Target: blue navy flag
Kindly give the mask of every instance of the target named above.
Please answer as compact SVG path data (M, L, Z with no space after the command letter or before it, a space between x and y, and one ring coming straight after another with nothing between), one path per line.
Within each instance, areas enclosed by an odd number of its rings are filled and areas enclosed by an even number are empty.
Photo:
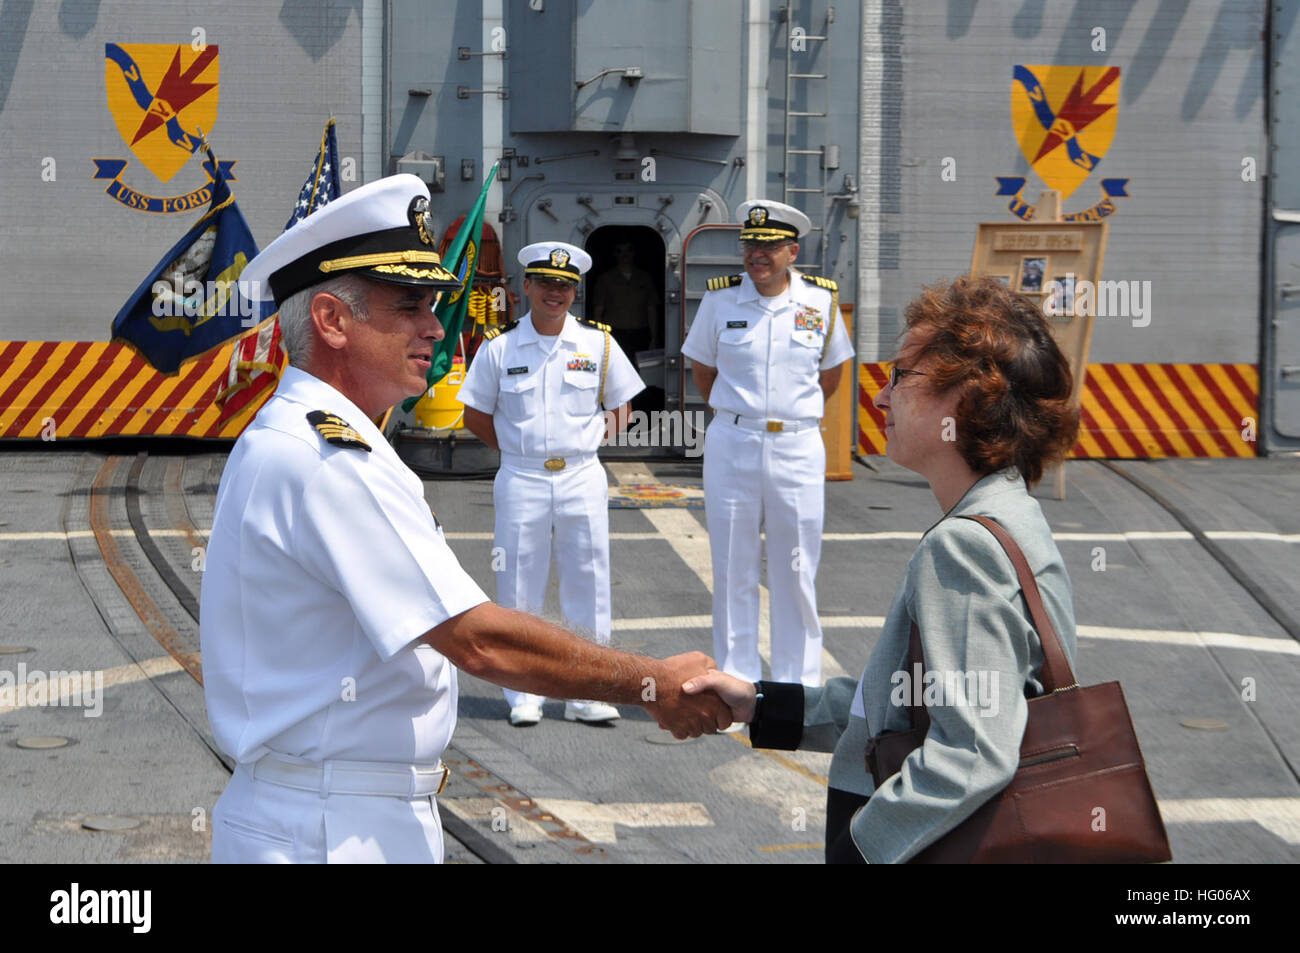
M238 276L259 250L210 149L204 167L212 178L210 208L170 250L112 320L112 340L133 346L152 367L164 374L175 374L183 361L200 355L257 326L273 309L272 303L245 299L240 293Z
M315 163L301 190L293 212L285 227L286 230L315 211L339 197L341 191L339 175L338 149L335 128L335 120L331 117L325 126Z

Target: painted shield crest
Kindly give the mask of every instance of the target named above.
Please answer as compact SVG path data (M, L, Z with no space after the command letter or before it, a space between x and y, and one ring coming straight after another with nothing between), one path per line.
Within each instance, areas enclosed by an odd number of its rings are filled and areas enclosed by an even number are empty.
M164 183L172 179L200 146L199 130L209 134L217 117L218 96L219 50L215 44L196 50L187 44L110 44L105 45L107 105L122 137L138 160Z
M1022 153L1045 184L1060 192L1063 200L1069 197L1097 167L1112 143L1116 130L1119 107L1120 69L1113 66L1016 65L1011 90L1011 112L1013 128Z

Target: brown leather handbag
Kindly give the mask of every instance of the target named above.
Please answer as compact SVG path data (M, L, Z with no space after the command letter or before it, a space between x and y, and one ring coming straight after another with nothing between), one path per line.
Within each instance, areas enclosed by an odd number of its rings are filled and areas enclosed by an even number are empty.
M1020 752L1020 764L1009 786L951 831L915 856L910 863L1151 863L1171 860L1171 850L1119 682L1079 687L1044 606L1034 577L1020 548L1004 527L987 516L966 516L984 525L998 540L1013 563L1043 649L1042 681L1045 694L1028 700L1028 718ZM866 762L878 788L899 770L908 754L922 745L930 724L926 708L907 704L912 730L879 733L867 743ZM909 672L924 661L920 633L913 622L909 650Z

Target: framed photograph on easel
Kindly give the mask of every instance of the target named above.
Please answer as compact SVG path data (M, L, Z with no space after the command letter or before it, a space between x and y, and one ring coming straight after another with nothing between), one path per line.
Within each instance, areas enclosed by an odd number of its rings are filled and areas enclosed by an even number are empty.
M1054 220L1015 221L979 224L970 271L972 275L996 278L1037 302L1070 365L1073 377L1072 402L1080 406L1095 313L1095 295L1080 295L1081 282L1088 282L1094 290L1101 276L1109 223L1104 221L1067 222ZM1057 468L1054 480L1059 498L1064 498L1063 468ZM1081 312L1078 305L1086 302Z
M1049 259L1045 257L1025 257L1021 259L1019 278L1016 290L1026 293L1038 293L1042 291L1044 276L1047 270Z

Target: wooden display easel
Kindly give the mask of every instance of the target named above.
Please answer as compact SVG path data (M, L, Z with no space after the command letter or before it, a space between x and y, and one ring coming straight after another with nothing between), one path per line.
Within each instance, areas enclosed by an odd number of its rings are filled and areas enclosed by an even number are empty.
M1046 190L1040 195L1032 221L983 223L978 226L970 273L974 276L1000 277L1013 289L1035 298L1046 311L1050 303L1055 314L1046 316L1054 336L1070 364L1073 380L1071 400L1076 409L1080 406L1096 307L1095 292L1102 273L1108 230L1108 221L1062 222L1061 217L1061 196L1057 190ZM1077 282L1088 280L1094 290L1084 314L1075 313ZM1054 465L1052 477L1057 499L1065 499L1065 466Z

